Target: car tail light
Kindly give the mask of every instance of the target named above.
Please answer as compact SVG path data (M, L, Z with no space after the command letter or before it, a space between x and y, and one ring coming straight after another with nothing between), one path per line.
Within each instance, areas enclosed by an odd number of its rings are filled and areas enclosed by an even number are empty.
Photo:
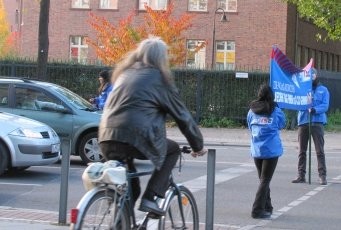
M70 222L74 224L75 224L77 220L78 212L79 210L77 208L73 208L72 210L71 208L71 213L70 218L71 218Z

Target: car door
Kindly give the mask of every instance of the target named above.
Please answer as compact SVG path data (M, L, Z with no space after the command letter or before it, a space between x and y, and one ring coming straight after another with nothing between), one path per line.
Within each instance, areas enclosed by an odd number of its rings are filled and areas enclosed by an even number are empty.
M17 85L12 88L14 101L12 103L13 106L12 113L22 116L37 120L46 124L53 128L56 131L62 142L66 142L73 138L73 115L71 110L67 108L65 104L59 99L53 95L42 89L24 86Z

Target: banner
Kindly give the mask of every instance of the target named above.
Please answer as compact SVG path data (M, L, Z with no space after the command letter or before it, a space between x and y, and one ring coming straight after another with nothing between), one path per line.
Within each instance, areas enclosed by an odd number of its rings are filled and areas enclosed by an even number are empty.
M308 109L312 87L311 72L310 70L313 66L313 60L312 58L305 68L301 69L295 66L277 47L273 47L272 49L270 67L270 85L273 91L275 96L275 100L280 108L286 109L297 110L304 110Z

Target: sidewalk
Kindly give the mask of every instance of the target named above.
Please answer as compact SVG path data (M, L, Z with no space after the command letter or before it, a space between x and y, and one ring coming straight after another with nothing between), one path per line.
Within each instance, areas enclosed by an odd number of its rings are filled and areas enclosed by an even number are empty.
M58 212L52 212L40 210L24 209L19 209L8 207L0 207L0 229L3 230L45 230L54 230L58 229L63 230L70 228L67 226L62 226L58 225ZM231 145L234 146L249 146L250 138L248 129L205 128L201 128L206 148L210 148L210 146L220 145L225 146ZM325 151L341 151L341 146L340 142L341 138L341 133L335 133L325 132ZM297 131L284 130L281 134L284 147L298 147L297 135ZM168 138L172 139L182 144L187 144L187 142L181 133L178 128L167 128L167 134ZM66 221L69 222L69 216Z
M238 129L216 128L200 128L204 138L204 143L207 148L209 148L208 146L220 145L240 146L250 146L250 133L248 129ZM325 132L325 151L332 150L341 150L340 137L341 139L341 133ZM297 130L281 130L281 136L282 142L284 147L298 147L298 143ZM182 144L186 144L187 142L184 137L181 133L178 128L167 128L167 134L168 138L172 139Z

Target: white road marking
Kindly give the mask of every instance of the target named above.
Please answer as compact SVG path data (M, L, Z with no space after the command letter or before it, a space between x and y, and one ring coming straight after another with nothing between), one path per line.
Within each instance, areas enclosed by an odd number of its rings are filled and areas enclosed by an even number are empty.
M275 212L273 214L269 220L263 220L254 225L248 225L242 228L239 229L244 230L248 230L256 228L258 228L267 224L276 219L280 216L287 212L291 209L301 204L314 196L328 187L331 183L326 184L328 185L322 185L315 188L311 191L307 192L306 194L299 198L289 203L288 205L281 208ZM338 176L333 178L332 180L341 180L341 175Z
M219 184L240 176L247 173L251 172L255 170L253 167L251 170L251 165L246 164L238 167L229 168L222 170L218 171L215 175L215 184ZM193 192L196 192L203 189L206 189L206 185L207 177L206 175L181 183L183 184Z
M16 185L23 186L44 186L41 184L32 184L18 183L12 183L0 182L0 185L13 185L18 186Z

